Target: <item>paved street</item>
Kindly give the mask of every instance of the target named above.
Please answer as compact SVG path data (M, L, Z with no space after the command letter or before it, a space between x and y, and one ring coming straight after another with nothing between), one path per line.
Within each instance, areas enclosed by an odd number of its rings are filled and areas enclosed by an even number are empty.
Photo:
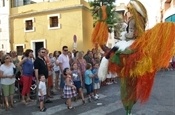
M11 111L7 111L0 109L0 115L125 115L125 112L122 105L121 100L120 102L119 82L116 84L114 84L102 87L100 90L100 99L96 101L91 101L93 102L89 103L88 102L84 105L83 106L81 100L76 101L78 102L73 102L73 103L76 108L73 110L69 110L67 109L65 103L64 105L64 100L59 98L60 97L59 95L55 95L53 101L54 102L50 104L46 104L47 110L45 113L39 112L37 107L35 103L33 102L29 104L31 105L25 106L17 101L15 108L10 110ZM133 111L132 110L133 115L175 115L175 71L162 71L157 73L157 77L156 77L152 93L148 102L142 105L138 103L134 106Z

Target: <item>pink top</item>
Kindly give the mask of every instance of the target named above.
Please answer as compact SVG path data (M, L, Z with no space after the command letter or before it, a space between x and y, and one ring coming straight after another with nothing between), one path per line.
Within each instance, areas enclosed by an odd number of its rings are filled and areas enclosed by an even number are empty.
M86 69L86 63L85 59L77 59L77 65L80 71L81 71L81 75L84 76L84 73Z

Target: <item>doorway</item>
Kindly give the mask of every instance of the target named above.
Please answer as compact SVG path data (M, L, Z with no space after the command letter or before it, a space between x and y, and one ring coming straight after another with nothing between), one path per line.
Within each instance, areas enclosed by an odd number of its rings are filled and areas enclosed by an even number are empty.
M31 43L32 47L31 45L33 52L35 59L38 55L38 50L43 47L45 48L45 40L35 40L31 41Z
M44 47L44 43L42 42L35 42L35 59L38 55L38 50L43 47Z

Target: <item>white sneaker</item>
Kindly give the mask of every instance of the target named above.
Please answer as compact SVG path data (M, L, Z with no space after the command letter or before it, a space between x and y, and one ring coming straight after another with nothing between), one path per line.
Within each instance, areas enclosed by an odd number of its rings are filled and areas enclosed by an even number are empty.
M107 84L110 85L114 83L110 82Z
M97 97L99 98L100 97L97 93L96 96Z
M95 100L99 99L97 95L95 96L94 97Z

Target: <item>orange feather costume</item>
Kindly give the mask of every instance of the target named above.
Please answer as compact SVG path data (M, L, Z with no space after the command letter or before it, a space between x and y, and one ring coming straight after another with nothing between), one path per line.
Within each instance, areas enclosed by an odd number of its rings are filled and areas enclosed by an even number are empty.
M108 64L108 71L115 73L120 77L121 83L121 98L126 111L126 114L129 115L131 114L131 110L134 104L139 100L142 102L148 101L153 84L156 72L162 68L166 68L169 64L169 60L172 58L175 53L175 24L169 22L159 23L151 29L145 31L145 26L147 18L147 13L145 8L142 3L137 0L133 0L129 2L128 8L129 12L131 12L133 16L135 26L135 30L133 33L134 42L130 46L125 48L123 51L119 50L109 54L109 63L104 63L102 62L100 66L103 65L103 66ZM92 36L92 41L94 44L105 45L107 41L108 36L106 36L107 29L107 25L105 20L97 23L94 29ZM105 14L105 10L103 10L104 14ZM107 19L106 15L104 17ZM120 50L119 46L115 45L119 48ZM101 7L105 8L104 6Z

